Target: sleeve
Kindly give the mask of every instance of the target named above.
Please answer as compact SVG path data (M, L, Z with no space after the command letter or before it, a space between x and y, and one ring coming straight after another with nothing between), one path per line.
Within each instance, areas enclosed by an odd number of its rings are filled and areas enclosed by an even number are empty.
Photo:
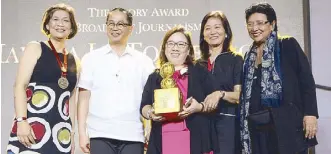
M154 101L154 92L153 83L156 83L154 82L153 81L153 74L149 75L146 83L143 90L142 96L140 110L141 115L142 113L142 109L147 105L152 105Z
M93 86L93 67L91 61L90 54L86 54L82 59L81 64L81 68L80 77L78 83L78 87L81 88L89 90L91 90Z
M234 69L233 71L234 75L233 73L234 77L234 85L241 85L242 74L243 70L242 72L243 64L243 60L242 56L238 55L236 55L235 60Z
M305 115L309 115L318 117L317 99L316 96L316 87L311 68L309 62L307 58L296 39L295 38L291 38L290 37L289 42L295 52L297 56L298 74L297 74L299 82L300 90L300 95L303 102L304 112Z
M149 76L155 69L154 63L153 63L152 59L148 58L150 57L145 56L145 60L143 61L144 67L143 65L142 77L143 85L141 86L144 86Z

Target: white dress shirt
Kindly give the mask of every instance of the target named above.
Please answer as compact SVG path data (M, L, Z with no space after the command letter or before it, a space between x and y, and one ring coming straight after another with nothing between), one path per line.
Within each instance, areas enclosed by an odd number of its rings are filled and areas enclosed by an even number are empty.
M81 67L82 68L80 77L78 87L86 89L91 91L91 96L89 102L89 110L87 120L87 130L90 138L100 137L128 141L133 141L144 142L143 129L139 111L141 102L142 92L148 77L154 71L154 65L152 60L144 54L129 47L126 47L125 52L119 57L111 48L109 44L107 45L88 53L82 58Z

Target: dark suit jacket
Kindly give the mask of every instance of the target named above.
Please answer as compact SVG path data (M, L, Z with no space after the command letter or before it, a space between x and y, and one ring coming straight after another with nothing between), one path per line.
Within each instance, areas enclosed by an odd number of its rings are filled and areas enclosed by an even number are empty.
M195 113L186 118L186 122L187 126L190 131L190 142L191 154L200 154L203 152L208 152L213 150L217 143L216 138L216 132L213 126L212 122L207 114L201 113ZM199 102L203 102L206 96L211 93L216 89L213 85L213 78L209 72L204 68L197 64L195 65L188 65L188 91L187 98L191 97L195 98ZM162 78L157 71L150 75L144 88L141 104L141 110L146 105L151 105L154 101L154 89L160 89L160 83ZM147 154L161 154L162 150L162 134L161 136L162 122L152 122L152 127Z
M303 117L306 115L310 115L318 117L318 113L316 95L316 91L315 84L310 65L307 58L295 38L284 38L280 39L281 55L281 70L283 78L283 100L281 103L281 107L272 109L273 117L276 128L278 139L279 152L282 154L294 154L305 149L306 148L317 144L316 138L309 140L304 138L303 123Z

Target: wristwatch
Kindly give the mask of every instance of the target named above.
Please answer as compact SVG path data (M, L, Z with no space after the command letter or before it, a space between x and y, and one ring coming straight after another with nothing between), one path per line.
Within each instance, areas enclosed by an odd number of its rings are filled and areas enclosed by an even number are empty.
M221 91L222 93L222 95L220 99L223 99L225 96L225 91Z
M27 119L26 117L17 117L14 119L18 122L19 122L23 121Z

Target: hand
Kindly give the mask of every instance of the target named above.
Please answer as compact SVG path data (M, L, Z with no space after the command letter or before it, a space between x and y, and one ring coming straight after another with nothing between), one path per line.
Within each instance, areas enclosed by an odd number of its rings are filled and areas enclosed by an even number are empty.
M202 109L202 105L195 100L195 99L191 97L189 98L188 98L184 106L183 107L183 111L178 114L178 116L182 119L183 119L194 113L200 112Z
M75 141L74 136L75 138L74 133L72 133L71 136L71 154L74 154L75 152Z
M315 137L317 132L317 118L314 116L304 116L303 123L304 130L306 131L305 133L305 137L311 139Z
M20 143L21 143L25 146L27 147L31 147L31 144L36 144L34 139L36 139L35 135L29 123L25 120L24 121L18 122L17 123L17 137Z
M224 98L225 92L223 91L216 91L212 93L207 96L204 101L205 109L205 111L210 112L216 109L218 105L219 101L223 96Z
M152 107L150 114L150 119L154 121L159 122L166 120L165 119L163 116L156 114L155 113L153 108Z
M89 153L90 151L90 141L88 136L84 133L84 134L79 135L79 143L81 150L85 153Z
M145 143L148 143L150 136L151 129L150 128L146 128L144 129L145 135Z

